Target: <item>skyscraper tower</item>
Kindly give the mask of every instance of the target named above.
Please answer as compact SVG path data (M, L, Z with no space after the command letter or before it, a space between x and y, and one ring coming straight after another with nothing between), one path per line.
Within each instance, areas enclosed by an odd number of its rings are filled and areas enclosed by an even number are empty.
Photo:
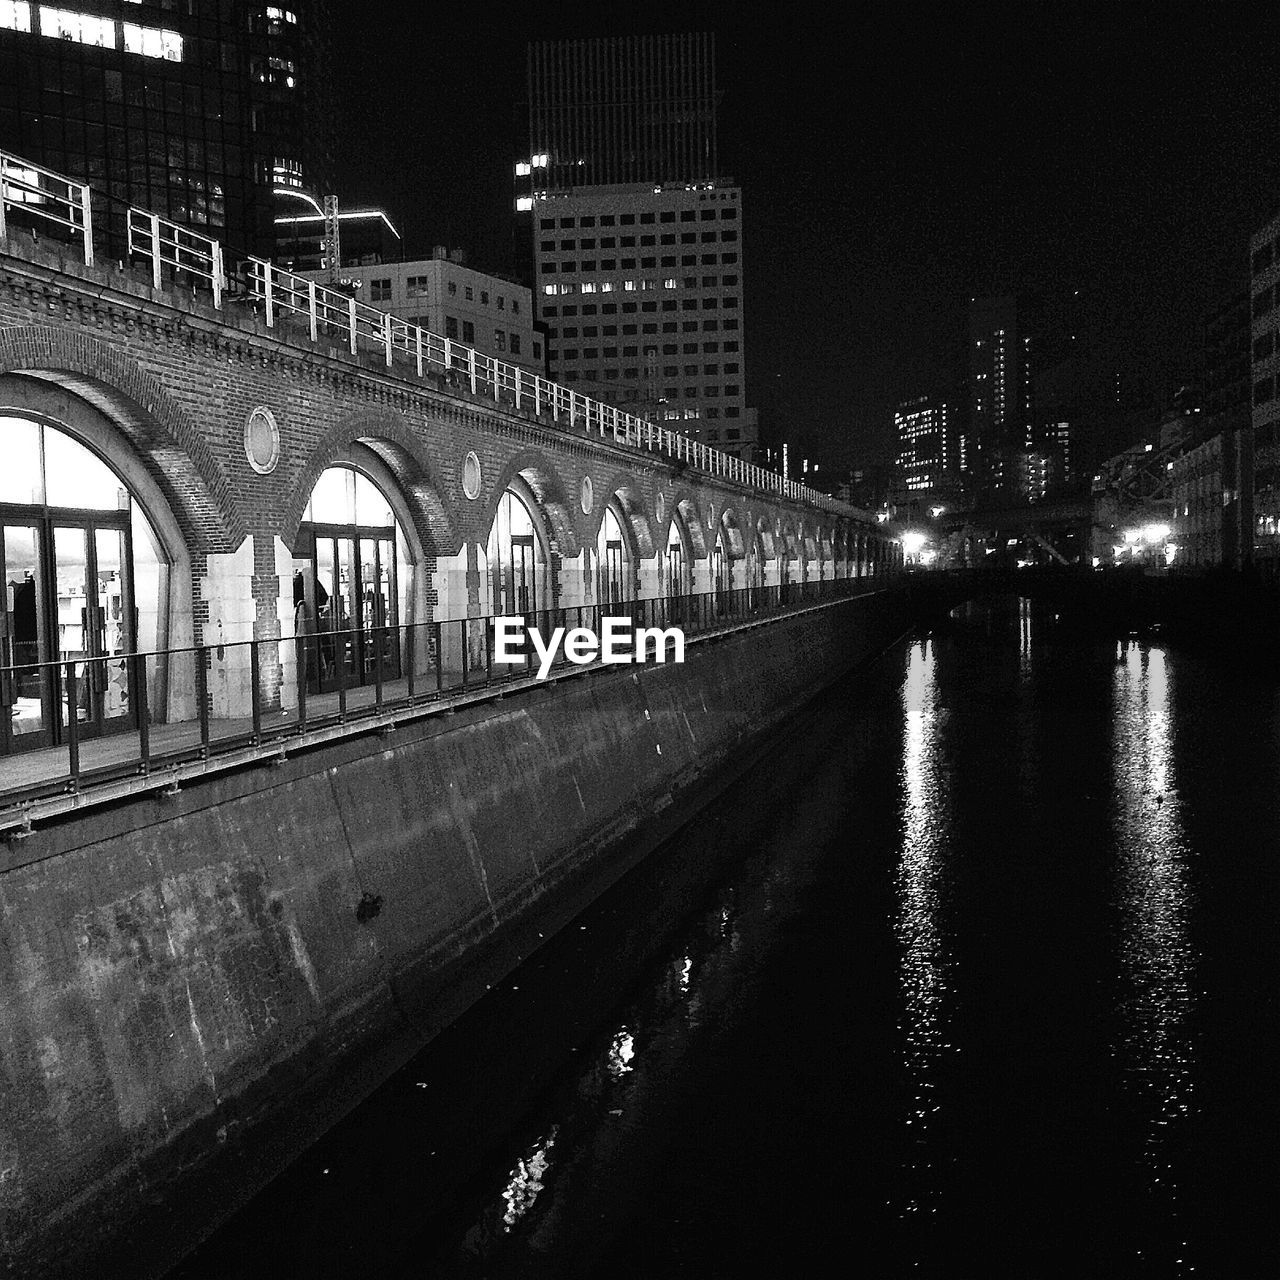
M1013 485L1019 457L1030 449L1032 416L1030 372L1030 339L1021 325L1017 299L1010 297L972 299L969 310L969 378L970 406L968 439L969 465L981 482L1001 491Z
M756 414L745 405L741 189L718 171L714 36L691 34L539 43L529 48L529 132L527 153L516 165L516 206L531 253L535 303L546 334L551 376L750 460L757 440Z
M57 8L23 0L1 0L0 5L0 149L94 185L96 225L114 231L112 250L123 256L120 231L125 207L131 203L224 241L231 254L273 252L275 213L297 210L297 199L329 189L333 111L329 93L327 0L284 0L278 7L245 0L199 0L145 4L121 0L64 0Z
M547 155L547 185L558 188L638 183L699 182L717 177L715 56L713 35L694 34L538 43L528 49L531 150Z

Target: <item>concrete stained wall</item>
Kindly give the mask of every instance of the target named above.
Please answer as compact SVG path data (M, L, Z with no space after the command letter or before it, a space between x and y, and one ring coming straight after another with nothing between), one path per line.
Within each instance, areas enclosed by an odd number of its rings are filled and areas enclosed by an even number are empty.
M346 741L272 767L211 781L174 799L149 799L33 836L15 848L24 861L0 874L3 945L0 949L0 1181L5 1257L18 1275L60 1259L71 1271L150 1198L181 1196L186 1173L227 1152L313 1074L329 1072L404 1028L417 996L457 957L492 946L512 922L549 919L559 889L591 863L602 885L625 869L622 838L697 779L721 769L764 730L902 629L895 597L882 594L814 611L691 648L685 665L599 671L377 736Z

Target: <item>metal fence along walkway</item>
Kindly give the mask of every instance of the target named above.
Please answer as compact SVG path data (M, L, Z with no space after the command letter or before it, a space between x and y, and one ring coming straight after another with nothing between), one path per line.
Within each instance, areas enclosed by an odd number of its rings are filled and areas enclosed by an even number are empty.
M497 660L493 615L363 631L336 631L226 645L0 667L10 721L5 727L11 754L0 756L0 832L19 833L40 817L141 791L177 785L180 777L241 765L342 736L387 727L534 677L538 663L527 636L514 663ZM630 628L677 628L690 640L884 590L887 578L823 580L539 611L518 620L548 638L556 628L585 628L599 636L605 619L622 618ZM572 663L561 646L551 666L556 675L593 668ZM167 716L150 709L168 706Z

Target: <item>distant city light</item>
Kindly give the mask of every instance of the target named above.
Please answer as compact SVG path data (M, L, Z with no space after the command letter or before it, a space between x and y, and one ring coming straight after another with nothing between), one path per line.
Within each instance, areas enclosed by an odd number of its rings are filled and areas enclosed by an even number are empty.
M909 556L915 556L920 553L928 540L927 535L918 531L905 531L901 536L900 540L904 553Z

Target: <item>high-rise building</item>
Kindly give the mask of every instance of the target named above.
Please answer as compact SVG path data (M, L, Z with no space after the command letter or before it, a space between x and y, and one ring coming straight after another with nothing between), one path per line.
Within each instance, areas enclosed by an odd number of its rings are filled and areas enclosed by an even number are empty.
M536 308L546 334L550 376L745 458L752 458L758 438L756 413L746 405L741 190L717 170L714 38L706 34L542 43L529 48L529 151L516 166L516 212L527 218Z
M328 91L328 0L286 0L282 7L234 0L65 0L57 7L21 0L0 0L0 149L93 185L95 192L95 224L110 231L113 250L123 256L124 209L132 203L223 241L231 255L273 252L275 215L290 194L311 202L330 185L332 108Z
M898 445L897 463L900 481L908 491L928 491L940 489L957 468L956 443L953 439L947 404L926 396L903 402L894 414Z
M970 455L967 466L996 491L1018 486L1019 459L1031 446L1030 338L1020 328L1018 302L1011 297L972 299L969 312L969 371L970 405L968 441Z
M529 46L528 65L531 155L541 156L539 181L549 189L703 181L718 174L716 135L718 94L716 87L714 35L689 34L543 42Z
M1280 311L1280 213L1251 237L1252 436L1254 477L1254 561L1265 576L1280 577L1280 343L1277 339Z

